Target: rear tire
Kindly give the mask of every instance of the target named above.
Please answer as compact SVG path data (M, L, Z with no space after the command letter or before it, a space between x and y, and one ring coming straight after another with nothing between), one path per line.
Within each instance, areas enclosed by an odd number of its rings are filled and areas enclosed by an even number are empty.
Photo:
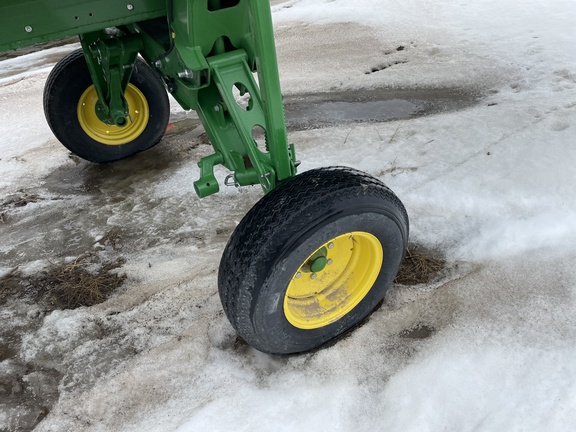
M256 349L273 354L289 354L312 350L336 338L362 322L381 303L399 268L408 242L408 216L399 199L382 182L359 171L347 168L323 168L306 172L290 180L261 199L241 221L227 244L221 261L218 280L220 297L227 316L242 338Z
M47 80L44 91L44 110L47 121L56 138L68 149L78 156L89 161L99 163L110 162L125 158L150 148L157 144L165 133L169 118L170 110L167 94L161 81L150 68L141 60L137 58L130 82L125 94L133 121L123 128L106 125L95 116L94 104L98 99L81 49L73 52L64 58L54 67Z

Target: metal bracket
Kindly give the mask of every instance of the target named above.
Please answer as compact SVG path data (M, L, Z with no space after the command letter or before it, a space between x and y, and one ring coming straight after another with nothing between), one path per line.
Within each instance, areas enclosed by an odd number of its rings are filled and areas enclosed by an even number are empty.
M104 123L121 127L125 126L129 121L127 101L124 96L125 91L130 79L138 51L142 49L143 43L139 35L126 35L110 34L106 32L95 32L79 36L89 71L99 98L96 109L96 114Z
M202 158L198 164L201 170L200 179L194 183L194 187L197 194L200 198L206 197L219 191L219 185L214 175L214 166L221 164L225 161L220 153L215 153L215 154Z

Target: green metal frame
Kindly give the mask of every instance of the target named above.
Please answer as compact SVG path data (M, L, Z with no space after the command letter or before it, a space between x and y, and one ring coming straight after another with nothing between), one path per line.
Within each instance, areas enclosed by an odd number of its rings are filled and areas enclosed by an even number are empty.
M123 127L129 120L127 103L123 96L138 53L147 61L164 81L168 90L184 109L196 109L214 148L214 154L199 160L200 179L194 183L196 192L202 197L218 192L219 185L214 175L214 166L221 164L233 172L233 184L242 185L260 184L265 192L272 191L280 182L296 175L296 159L293 145L288 144L279 79L269 0L128 0L122 3L115 0L84 1L80 0L4 0L0 7L0 51L78 34L99 99L97 114L102 121ZM254 134L263 129L265 135L266 149L258 148ZM238 93L249 97L248 106L241 106L237 101Z

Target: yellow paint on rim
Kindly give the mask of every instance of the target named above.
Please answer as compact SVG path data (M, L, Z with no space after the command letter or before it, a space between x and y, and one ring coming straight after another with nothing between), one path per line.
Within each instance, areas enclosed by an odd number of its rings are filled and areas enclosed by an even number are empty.
M287 320L294 326L301 329L317 329L328 325L343 317L355 308L368 293L377 279L382 266L384 255L381 243L375 236L369 233L356 231L341 235L322 245L303 262L290 281L284 299L284 313ZM324 247L326 252L327 265L321 270L315 273L310 270L311 261Z
M85 92L81 95L77 108L77 114L80 125L86 134L99 143L106 145L121 145L126 144L136 139L144 130L148 124L149 116L149 107L146 99L142 92L132 84L128 84L125 94L125 97L128 104L130 117L125 127L119 127L115 125L108 125L100 120L96 113L96 105L98 101L98 96L94 84L87 88Z

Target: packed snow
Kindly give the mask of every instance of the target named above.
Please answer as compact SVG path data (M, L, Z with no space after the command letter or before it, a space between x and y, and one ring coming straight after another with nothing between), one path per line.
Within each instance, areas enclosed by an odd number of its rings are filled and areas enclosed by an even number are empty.
M290 0L272 2L282 86L286 96L376 90L456 93L475 102L463 108L396 121L342 124L289 132L302 163L300 171L328 165L351 165L382 179L403 200L411 219L411 242L446 256L448 266L442 278L429 285L392 286L382 307L365 324L334 345L312 353L283 358L264 355L238 341L220 306L216 277L220 256L232 229L261 195L259 188L223 188L218 195L199 200L191 185L198 175L197 160L211 152L194 131L167 138L152 150L121 163L98 167L73 157L53 138L42 112L42 88L53 62L77 46L66 46L0 62L0 190L3 197L21 193L37 194L38 199L21 207L8 209L0 222L0 276L17 267L31 274L54 260L69 260L92 248L125 257L126 285L107 301L94 307L48 313L13 301L0 307L1 327L25 332L18 354L0 361L0 379L26 364L21 383L40 399L57 387L57 399L36 431L419 431L576 431L576 168L576 55L574 51L576 3L570 0L435 0ZM0 404L0 431L18 430L18 407ZM403 332L424 325L433 330L427 338L406 338ZM98 242L114 228L120 231L118 248ZM175 119L190 116L173 105ZM26 329L30 319L39 324Z

